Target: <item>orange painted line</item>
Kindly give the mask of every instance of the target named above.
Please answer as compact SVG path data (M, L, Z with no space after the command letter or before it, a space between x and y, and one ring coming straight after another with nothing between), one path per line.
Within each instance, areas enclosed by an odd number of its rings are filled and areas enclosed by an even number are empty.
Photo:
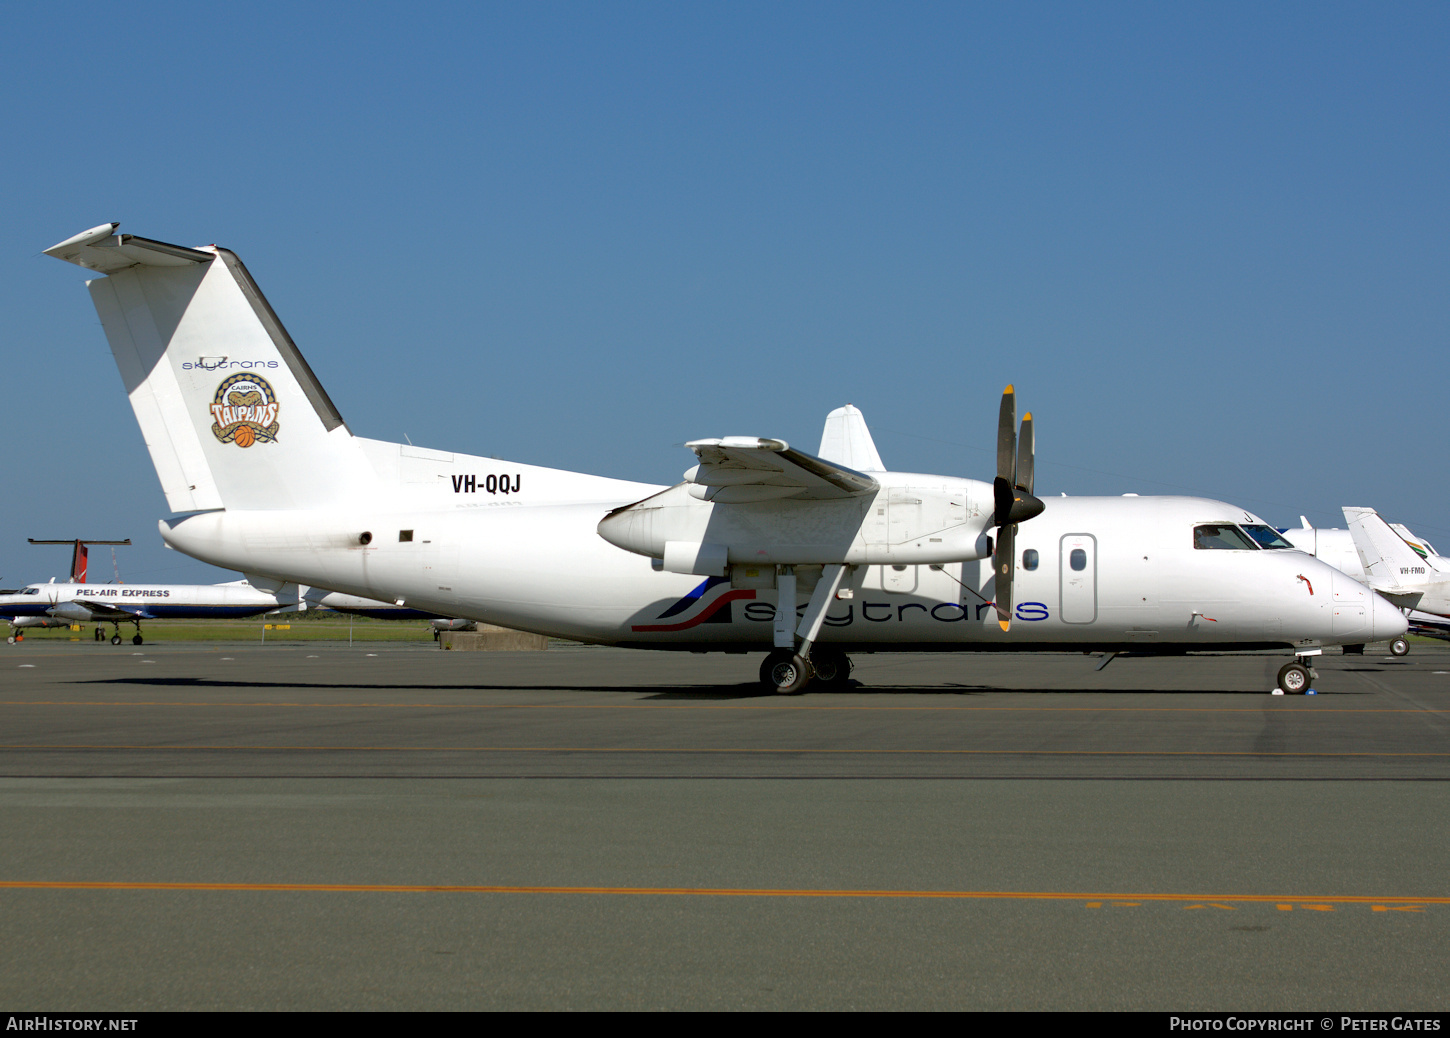
M711 747L578 747L490 746L361 746L214 744L0 744L0 750L153 750L208 751L244 750L267 751L468 752L677 754L922 755L945 755L1148 756L1221 757L1294 757L1339 758L1346 757L1431 758L1450 757L1450 752L1397 752L1351 751L1336 752L1248 751L1092 750L1000 749L858 749Z
M1304 904L1391 904L1450 905L1450 897L1385 897L1360 895L1330 896L1246 894L1119 893L1081 892L776 888L727 888L404 884L337 884L95 881L10 881L0 881L0 889L247 892L554 894L735 897L894 898L915 899L1082 901L1222 902Z

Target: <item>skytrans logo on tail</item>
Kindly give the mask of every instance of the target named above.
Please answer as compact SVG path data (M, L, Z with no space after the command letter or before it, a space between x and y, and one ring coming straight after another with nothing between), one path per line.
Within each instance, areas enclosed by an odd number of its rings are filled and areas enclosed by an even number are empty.
M279 428L278 416L279 408L274 390L264 378L250 374L236 374L225 379L219 386L210 409L214 419L212 432L221 443L233 443L242 448L250 447L254 442L275 442Z

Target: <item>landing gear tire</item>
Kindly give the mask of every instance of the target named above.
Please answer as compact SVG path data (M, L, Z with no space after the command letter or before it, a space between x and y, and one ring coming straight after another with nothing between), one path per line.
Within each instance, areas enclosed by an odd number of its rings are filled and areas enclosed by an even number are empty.
M102 628L98 627L94 629L94 639L97 643L103 641L105 637Z
M120 645L122 641L121 637L118 633L113 635L110 641L112 645Z
M1303 694L1310 686L1310 676L1308 668L1298 663L1290 663L1282 667L1278 672L1277 681L1278 688L1286 694Z
M814 679L821 684L833 688L842 688L847 684L852 668L851 661L846 654L834 650L818 649L812 652L810 665L814 673Z
M143 636L138 632L133 636L132 643L138 646L143 644Z
M1408 654L1410 650L1409 644L1405 638L1396 638L1389 643L1389 651L1392 656L1398 657L1402 657Z
M7 638L8 644L15 644L16 640L16 636L10 634Z
M809 682L813 673L809 662L790 650L776 650L768 655L760 669L760 681L770 690L778 694L787 695L800 693Z
M1343 645L1342 650L1343 654L1348 655L1350 654L1363 655L1366 647L1364 644L1356 644L1354 645Z

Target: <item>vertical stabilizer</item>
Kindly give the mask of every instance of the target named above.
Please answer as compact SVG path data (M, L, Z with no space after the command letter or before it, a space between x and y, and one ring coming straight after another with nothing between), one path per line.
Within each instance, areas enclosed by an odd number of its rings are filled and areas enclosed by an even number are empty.
M1345 506L1343 511L1361 561L1374 587L1409 588L1431 583L1431 578L1424 560L1371 508Z
M830 412L826 420L818 454L820 458L863 472L886 471L861 411L853 405L848 404Z
M114 233L115 224L93 229L45 251L49 254L108 275L88 284L170 508L177 512L233 508L286 509L340 503L374 487L374 476L338 412L240 260L232 252L212 246L194 249Z

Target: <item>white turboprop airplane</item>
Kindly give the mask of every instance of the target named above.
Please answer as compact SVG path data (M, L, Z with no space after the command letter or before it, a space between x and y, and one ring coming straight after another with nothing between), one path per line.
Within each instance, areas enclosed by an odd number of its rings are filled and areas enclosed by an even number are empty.
M1196 498L1034 498L1031 416L1018 437L1012 389L1003 395L996 482L885 471L859 411L849 406L830 415L818 457L774 439L726 438L689 443L699 462L679 485L667 488L366 439L353 435L236 254L218 247L190 248L124 235L107 223L44 251L105 275L88 284L170 507L184 517L160 522L166 544L215 565L583 642L660 649L766 653L761 680L782 693L846 680L850 651L985 650L1174 654L1197 650L1282 649L1297 656L1279 671L1283 691L1304 692L1313 674L1307 662L1326 645L1382 639L1404 633L1406 620L1389 602L1303 553L1262 550L1238 525L1259 520L1231 504Z
M84 623L113 624L112 645L121 644L120 625L127 622L136 626L132 644L143 645L142 620L240 618L277 610L280 602L275 594L252 587L244 580L214 585L180 585L49 583L31 584L17 590L0 592L0 617L11 617L13 630L7 641L14 644L25 627ZM96 628L98 641L101 627Z
M255 586L245 580L213 585L89 584L82 582L30 584L20 589L0 591L0 617L9 618L12 631L7 640L12 644L22 639L25 628L62 626L89 623L113 625L112 645L121 645L120 624L129 623L135 626L132 644L143 645L142 620L209 619L237 619L267 613L306 609L309 603L340 612L393 621L428 620L436 632L469 629L472 624L391 603L307 588L294 604L296 587L274 590ZM96 627L96 638L101 641L101 626Z

